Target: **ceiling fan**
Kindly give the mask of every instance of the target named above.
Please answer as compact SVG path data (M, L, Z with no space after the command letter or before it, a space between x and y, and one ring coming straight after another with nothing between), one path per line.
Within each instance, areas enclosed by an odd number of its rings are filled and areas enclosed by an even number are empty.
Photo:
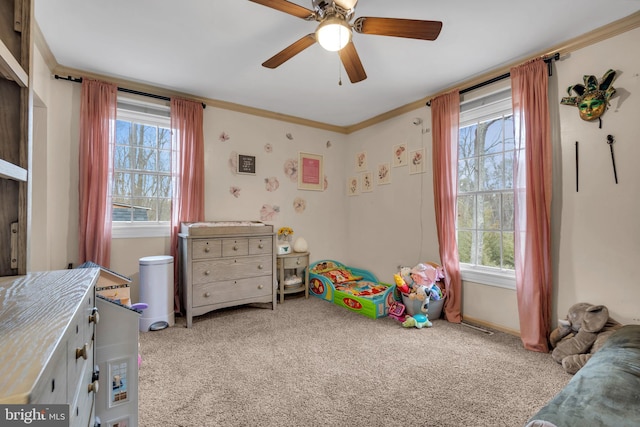
M358 0L337 0L333 1L319 0L312 0L314 11L285 0L249 0L254 2L309 21L316 20L319 24L315 32L304 36L264 62L263 66L272 69L276 68L296 55L317 42L326 49L332 51L338 51L342 63L352 83L357 83L367 78L366 74L352 40L352 32L426 40L436 40L442 28L442 22L422 20L370 17L358 17L351 25L350 21L354 18L355 8Z

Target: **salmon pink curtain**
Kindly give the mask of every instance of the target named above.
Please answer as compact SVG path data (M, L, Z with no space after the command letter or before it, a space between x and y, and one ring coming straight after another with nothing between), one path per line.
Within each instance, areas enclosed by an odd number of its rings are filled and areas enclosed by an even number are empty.
M548 353L548 339L550 326L552 287L551 252L550 235L551 231L550 216L552 189L552 154L549 111L548 104L548 71L544 60L540 58L510 69L516 145L518 149L514 163L515 255L516 283L521 339L526 349Z
M180 226L181 222L198 222L204 220L204 145L203 122L203 107L201 103L183 99L176 98L171 100L172 157L172 198L171 221L171 254L174 258L174 307L176 311L180 311L179 287L179 264L178 251Z
M83 78L82 84L80 114L79 180L79 264L90 261L109 268L110 264L112 214L111 197L113 166L113 155L115 136L115 126L117 103L117 85Z
M460 98L459 91L456 90L434 98L431 103L433 138L432 144L433 148L434 194L435 213L441 263L445 271L445 280L446 296L444 308L445 317L449 322L460 323L462 319L461 312L461 280L456 235L457 189L457 175Z

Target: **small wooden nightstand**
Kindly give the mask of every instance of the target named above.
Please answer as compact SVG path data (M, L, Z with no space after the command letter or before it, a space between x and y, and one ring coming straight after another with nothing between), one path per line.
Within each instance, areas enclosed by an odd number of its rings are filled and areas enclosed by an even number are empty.
M280 302L283 303L285 294L297 293L304 291L307 299L309 295L308 290L309 274L308 270L309 264L309 252L295 252L289 254L277 255L277 271L279 287L278 292L280 296ZM290 270L297 275L304 269L304 276L301 284L289 287L285 287L284 280L286 278L285 271Z

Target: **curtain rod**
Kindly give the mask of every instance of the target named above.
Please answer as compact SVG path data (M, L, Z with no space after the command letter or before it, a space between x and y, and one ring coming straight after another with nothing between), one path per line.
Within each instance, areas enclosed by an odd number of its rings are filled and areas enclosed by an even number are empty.
M120 87L116 87L118 91L127 93L131 94L144 96L166 101L170 101L171 98L164 96L149 93ZM83 77L75 78L70 76L64 77L55 74L54 77L56 79L69 81L79 83L83 81ZM201 102L203 109L206 108L206 104Z
M503 74L474 85L463 89L458 92L462 95L463 94L480 88L496 82L510 77L510 73L508 72ZM560 55L558 51L554 55L543 59L547 65L548 69L548 75L552 77L552 60L559 60ZM431 106L431 100L426 102L426 106L429 107Z

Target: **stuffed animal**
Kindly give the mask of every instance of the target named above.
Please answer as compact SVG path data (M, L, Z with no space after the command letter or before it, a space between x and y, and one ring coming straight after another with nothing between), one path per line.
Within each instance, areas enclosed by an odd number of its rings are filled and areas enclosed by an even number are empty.
M608 310L604 305L594 305L587 303L577 303L570 307L566 319L559 319L558 327L550 333L550 344L553 349L552 358L557 362L562 364L564 370L570 374L575 374L604 343L613 332L622 326L620 323L610 318Z
M432 324L428 319L426 315L422 314L416 314L413 316L407 316L405 320L401 325L406 328L415 327L420 329L424 327L430 328Z

